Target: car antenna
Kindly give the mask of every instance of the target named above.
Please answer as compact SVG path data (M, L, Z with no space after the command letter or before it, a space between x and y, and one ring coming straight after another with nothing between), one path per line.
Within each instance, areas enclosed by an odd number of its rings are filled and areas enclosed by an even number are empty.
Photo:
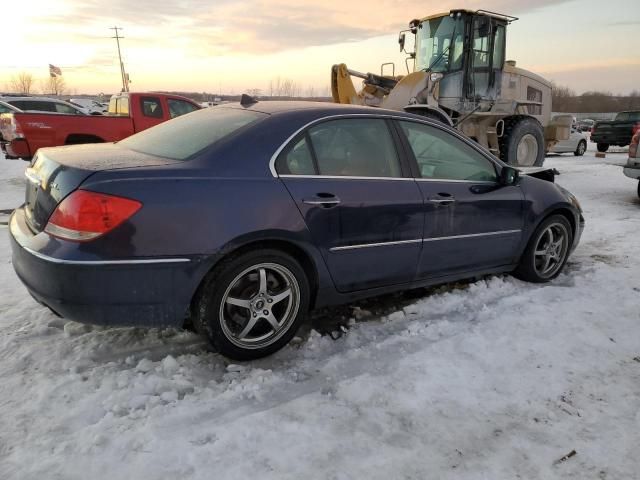
M246 107L259 102L255 99L254 98L247 94L242 94L241 98L240 103L243 107Z

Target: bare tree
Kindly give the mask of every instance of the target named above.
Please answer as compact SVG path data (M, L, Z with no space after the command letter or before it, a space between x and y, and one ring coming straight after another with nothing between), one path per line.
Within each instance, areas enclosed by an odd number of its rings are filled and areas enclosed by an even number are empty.
M67 90L66 82L63 78L59 76L50 77L43 81L42 80L41 87L43 93L53 95L63 95Z
M29 94L34 92L34 83L35 83L33 75L27 72L21 72L16 75L12 76L9 83L9 87L13 92L18 93L25 94Z
M249 95L255 98L259 98L262 94L262 90L259 88L251 88L253 89L248 89L247 92Z
M269 83L269 95L279 97L295 97L300 96L301 88L294 80L286 78L282 78L279 76L274 79L271 79Z
M575 92L568 87L564 86L558 85L552 82L552 110L558 112L569 112L573 110L571 106L572 100L575 96Z
M309 98L315 98L316 94L315 87L312 85L308 87L307 86L306 95Z

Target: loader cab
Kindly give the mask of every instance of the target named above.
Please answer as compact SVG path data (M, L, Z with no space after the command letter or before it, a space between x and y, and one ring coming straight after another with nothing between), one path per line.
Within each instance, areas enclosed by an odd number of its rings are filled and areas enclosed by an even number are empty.
M496 99L499 95L500 78L505 60L506 26L517 18L485 11L452 10L447 14L436 15L419 20L415 20L410 23L410 31L415 34L415 70L427 71L442 75L439 85L439 94L441 103L459 102L477 104Z

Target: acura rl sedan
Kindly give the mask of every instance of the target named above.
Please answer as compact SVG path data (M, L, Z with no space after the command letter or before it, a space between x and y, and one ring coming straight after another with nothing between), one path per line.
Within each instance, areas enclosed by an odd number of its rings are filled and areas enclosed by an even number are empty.
M291 339L309 310L389 292L454 281L479 275L509 272L530 282L548 282L560 274L585 225L577 199L555 183L528 175L505 164L451 128L414 115L372 108L307 102L255 102L250 99L241 104L219 106L198 111L157 126L115 144L98 144L40 149L26 173L28 181L25 203L9 219L14 270L35 299L62 317L81 322L108 325L181 326L189 321L224 355L244 361L276 352Z

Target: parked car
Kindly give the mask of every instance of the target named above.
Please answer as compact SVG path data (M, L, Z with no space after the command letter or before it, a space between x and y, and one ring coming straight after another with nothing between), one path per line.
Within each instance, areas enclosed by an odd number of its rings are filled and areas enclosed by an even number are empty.
M103 114L108 112L108 104L97 102L99 101L85 98L70 98L69 102L81 108L88 114L98 115Z
M55 113L71 115L86 115L86 113L81 109L67 102L60 100L46 97L26 96L21 97L17 96L12 96L8 97L0 97L0 100L17 108L25 112L30 112L34 111Z
M589 119L584 119L577 122L577 128L582 132L590 132L592 128L595 123L595 120Z
M632 137L636 132L640 130L640 111L627 111L618 113L613 121L597 121L594 126L591 135L591 141L597 143L597 148L599 152L606 152L610 145L619 146L623 147L629 145Z
M276 101L207 108L146 130L118 143L40 149L27 173L26 202L9 219L14 269L33 297L66 319L107 325L180 326L189 320L224 356L244 360L266 356L288 343L310 309L385 293L506 271L531 282L547 282L559 275L585 224L577 198L552 182L522 174L446 125L416 115L368 107L318 103Z
M49 113L35 113L29 112L0 115L0 131L8 143L2 145L7 158L31 158L39 148L46 147L75 144L109 142L117 141L174 117L199 109L199 105L186 98L180 96L155 93L122 93L111 97L108 115L88 116L82 114L82 119L76 115L57 115Z
M587 148L587 135L583 133L576 127L571 127L570 135L567 140L560 141L553 146L549 151L553 153L572 153L576 156L583 156Z
M0 114L5 113L9 113L18 112L22 111L20 109L10 104L0 100Z
M640 131L637 131L632 138L629 148L628 160L623 170L623 172L627 177L638 180L637 194L640 199L640 150L639 146L640 140Z

